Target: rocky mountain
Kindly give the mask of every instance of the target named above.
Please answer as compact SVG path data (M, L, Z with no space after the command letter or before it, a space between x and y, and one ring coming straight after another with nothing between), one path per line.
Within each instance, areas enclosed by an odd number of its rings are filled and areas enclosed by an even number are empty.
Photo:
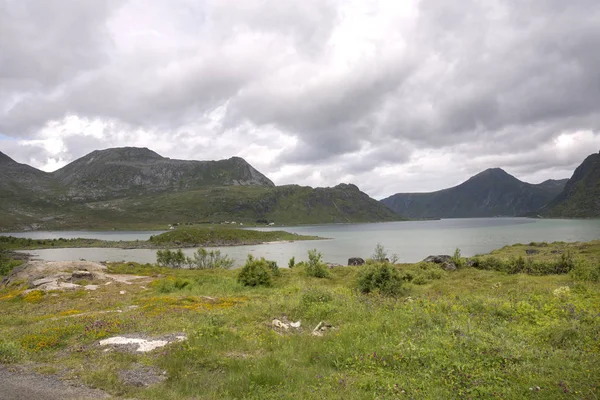
M571 217L575 218L600 217L600 152L591 155L586 158L580 166L576 168L573 175L566 184L563 191L543 209L541 210L541 214L545 216L556 217Z
M332 188L312 188L293 185L276 187L270 180L239 157L216 161L189 161L167 159L148 149L134 148L119 148L93 152L52 173L45 173L29 166L17 163L0 152L0 230L45 229L90 229L145 227L174 223L213 222L236 221L240 222L271 221L282 224L385 221L401 219L398 215L354 186L342 184Z
M275 186L270 180L241 158L235 157L226 160L212 161L199 161L177 160L165 158L146 148L136 148L126 147L95 151L52 173L53 177L69 188L68 194L73 197L98 199L120 197L137 193L168 191L184 191L209 186L249 185L254 186Z
M551 180L535 185L523 182L499 168L493 168L484 171L472 177L458 186L430 193L399 193L382 200L384 204L400 214L411 218L453 218L515 216L521 215L538 210L555 197L563 188L565 181L559 181Z

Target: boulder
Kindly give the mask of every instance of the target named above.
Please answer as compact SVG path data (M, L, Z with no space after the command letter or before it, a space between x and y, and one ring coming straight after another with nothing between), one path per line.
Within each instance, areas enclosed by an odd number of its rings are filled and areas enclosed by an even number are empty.
M71 276L73 280L74 279L93 279L93 274L90 272L86 270L76 270L78 271L73 271Z
M457 268L456 264L453 262L443 262L445 263L441 264L441 268L445 270L446 271L455 271Z
M440 264L447 263L452 261L452 257L448 255L431 255L426 258L422 261L425 262Z
M365 264L365 260L361 258L357 257L352 257L354 258L349 258L348 263L349 266L359 266Z
M526 254L528 255L532 255L539 254L540 252L539 250L533 249L526 249Z

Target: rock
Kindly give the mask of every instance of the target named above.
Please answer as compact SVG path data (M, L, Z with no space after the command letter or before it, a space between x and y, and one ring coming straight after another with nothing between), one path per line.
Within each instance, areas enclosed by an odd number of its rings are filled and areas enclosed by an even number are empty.
M452 257L448 255L430 255L421 262L424 262L440 264L446 263L452 261Z
M85 291L86 290L90 290L93 291L97 290L99 286L97 285L88 285L84 286Z
M479 260L475 259L467 259L465 263L465 266L470 267L472 267L477 268L479 265Z
M549 253L554 254L561 254L564 252L560 250L551 250L551 252Z
M300 320L295 322L290 321L289 322L285 316L281 320L277 319L273 319L271 325L279 330L287 331L291 328L299 330L301 326L301 322Z
M327 267L330 269L332 269L336 267L342 267L342 265L341 264L333 263L326 263Z
M319 336L319 337L323 336L324 332L331 329L336 329L331 325L322 321L312 330L311 335L314 336Z
M86 270L79 270L77 271L73 271L71 276L73 280L74 279L93 279L93 274L90 272Z
M452 262L443 262L445 263L441 264L441 268L445 270L446 271L455 271L457 268L456 264Z
M128 350L132 350L135 352L149 352L158 348L163 347L171 343L176 342L184 341L188 338L184 335L167 335L166 337L160 338L154 340L137 337L126 337L118 336L109 338L99 341L99 346L110 346L119 349Z
M539 250L533 249L526 249L526 254L528 255L532 255L539 254L540 252Z
M365 264L365 260L361 258L357 257L352 257L354 258L349 258L348 262L348 266L360 266L364 264Z

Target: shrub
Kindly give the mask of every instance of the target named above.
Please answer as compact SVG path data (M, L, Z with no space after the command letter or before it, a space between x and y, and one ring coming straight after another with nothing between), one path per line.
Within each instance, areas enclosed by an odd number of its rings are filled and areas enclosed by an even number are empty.
M164 250L157 250L157 264L162 267L179 268L183 268L188 260L181 249L176 250L178 251L172 251L168 249Z
M261 258L261 260L266 262L274 277L275 276L281 276L281 274L280 270L276 261L266 260L263 258Z
M322 262L322 254L315 249L313 249L308 251L308 257L309 259L305 266L306 275L319 278L325 278L329 276L329 272L325 263Z
M397 268L387 263L379 263L367 267L358 277L358 289L363 293L369 293L378 292L383 295L392 296L400 295L402 292L402 282L403 280Z
M600 282L600 263L595 264L585 260L577 260L573 269L569 273L572 278L579 281L583 281Z
M291 257L288 263L288 268L292 269L293 267L294 269L295 263L295 257Z
M238 282L245 286L271 286L272 282L273 270L271 265L263 258L259 260L255 259L252 255L248 255L247 261L238 274Z
M373 254L371 258L373 262L378 263L383 263L390 262L393 264L397 263L398 259L398 255L394 254L390 257L388 257L388 253L384 246L379 243L377 243Z
M226 255L221 255L220 250L208 251L203 248L199 248L194 254L192 259L188 259L188 263L190 266L190 268L201 269L228 269L233 268L234 260Z
M464 266L464 260L461 255L461 250L458 248L456 248L454 253L452 257L452 262L457 266L455 267L460 268Z

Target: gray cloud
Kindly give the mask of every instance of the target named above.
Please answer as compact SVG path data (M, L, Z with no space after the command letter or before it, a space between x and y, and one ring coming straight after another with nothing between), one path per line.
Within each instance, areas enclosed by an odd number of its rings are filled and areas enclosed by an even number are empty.
M432 190L455 184L484 168L499 166L523 179L562 178L600 145L600 5L594 0L532 0L524 3L513 0L469 0L459 3L440 0L415 0L412 9L409 2L320 0L287 3L278 0L190 1L101 0L88 2L65 0L0 0L0 133L19 140L0 141L1 150L38 167L53 168L97 148L127 145L148 146L169 157L205 159L243 155L279 184L290 183L335 185L339 180L353 181L378 198L399 191Z

